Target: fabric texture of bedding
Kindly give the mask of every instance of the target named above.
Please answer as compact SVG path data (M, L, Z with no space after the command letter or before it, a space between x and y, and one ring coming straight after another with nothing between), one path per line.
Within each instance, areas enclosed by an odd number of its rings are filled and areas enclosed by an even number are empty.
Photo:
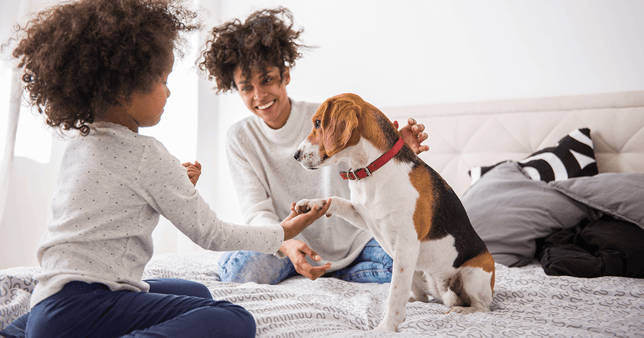
M496 285L490 312L467 315L445 314L448 308L441 303L432 301L427 303L417 302L408 303L406 321L401 324L399 333L373 331L384 315L389 284L362 284L347 282L333 278L321 278L313 282L303 277L291 278L277 285L221 283L215 273L218 253L203 251L189 254L166 254L153 257L144 272L144 278L184 278L202 283L209 288L215 299L227 300L245 307L255 317L258 337L414 337L475 336L479 337L526 336L590 337L601 336L636 337L644 331L644 281L640 279L617 277L603 277L591 279L547 276L537 263L514 269L497 263ZM8 322L27 309L29 293L33 288L31 277L40 268L15 268L0 271L0 327L4 327Z

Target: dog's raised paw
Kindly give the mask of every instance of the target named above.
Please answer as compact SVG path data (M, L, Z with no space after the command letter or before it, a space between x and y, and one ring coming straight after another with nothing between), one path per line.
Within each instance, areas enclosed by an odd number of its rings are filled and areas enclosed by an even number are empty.
M316 205L320 208L321 208L326 204L326 200L322 199L302 199L296 203L295 210L297 213L301 214L306 213L312 210L312 208Z

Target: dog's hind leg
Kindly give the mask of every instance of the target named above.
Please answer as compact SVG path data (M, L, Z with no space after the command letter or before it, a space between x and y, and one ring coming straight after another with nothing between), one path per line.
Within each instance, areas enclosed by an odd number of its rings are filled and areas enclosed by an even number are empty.
M487 272L480 268L465 267L458 273L461 285L455 291L464 302L466 304L455 304L448 313L451 312L463 314L468 314L481 311L484 312L489 311L489 307L492 300L492 289L490 281L493 275L491 272ZM458 306L460 305L470 305L468 306Z
M411 287L413 281L415 268L418 257L419 249L419 241L414 239L413 241L405 241L398 238L396 247L393 253L393 265L392 278L389 296L387 300L387 309L384 317L382 321L375 329L396 332L399 324L405 320L406 312L406 305L409 299Z
M424 272L420 270L416 270L414 273L413 280L411 287L411 296L409 300L411 302L415 301L428 302L429 300L427 294L428 293L427 286L427 281Z
M426 272L428 289L434 298L449 307L460 306L464 304L459 294L453 290L456 289L461 289L456 284L460 283L460 279L457 279L458 274L450 276L444 276L441 274L431 275Z

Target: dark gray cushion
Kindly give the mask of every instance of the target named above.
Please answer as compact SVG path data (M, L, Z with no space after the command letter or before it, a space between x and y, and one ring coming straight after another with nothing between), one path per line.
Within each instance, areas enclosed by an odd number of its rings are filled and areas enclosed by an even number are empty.
M522 266L528 264L536 257L536 241L562 229L574 226L588 216L588 208L574 200L567 197L545 182L530 180L515 161L500 164L491 170L465 192L461 199L474 228L486 244L496 262L509 266Z
M559 181L550 182L549 185L567 196L596 210L610 215L618 219L633 223L644 229L644 174L634 173L603 173L590 177L582 177Z

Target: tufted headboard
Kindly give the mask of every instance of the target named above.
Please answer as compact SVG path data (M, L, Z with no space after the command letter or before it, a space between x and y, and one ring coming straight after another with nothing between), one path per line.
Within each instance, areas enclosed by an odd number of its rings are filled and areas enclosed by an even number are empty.
M644 173L644 91L582 95L445 104L380 108L392 120L398 120L402 126L411 117L424 124L429 138L425 143L431 148L420 156L424 161L438 171L460 197L467 189L471 182L468 172L472 167L490 165L506 160L521 160L538 150L552 146L574 129L585 127L590 128L599 172L633 172Z

